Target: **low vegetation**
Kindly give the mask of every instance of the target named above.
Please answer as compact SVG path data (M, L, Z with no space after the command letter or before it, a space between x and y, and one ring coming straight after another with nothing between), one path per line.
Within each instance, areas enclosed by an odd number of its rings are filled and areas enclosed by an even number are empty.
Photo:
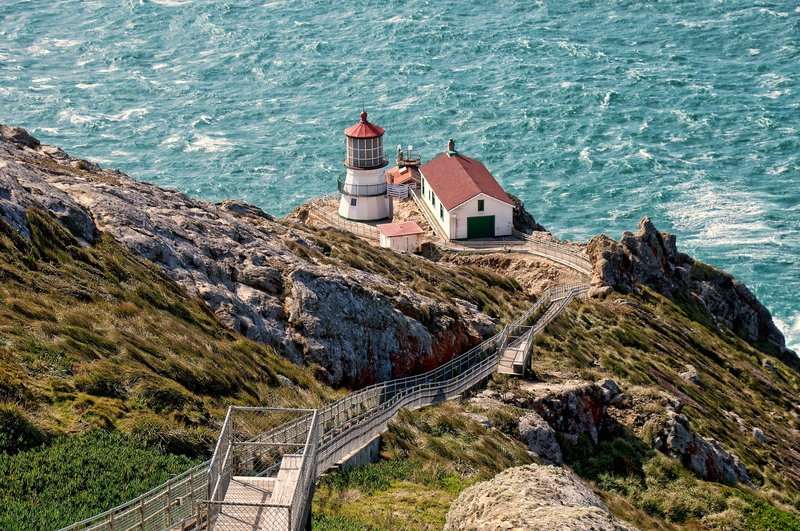
M361 466L348 471L329 474L321 480L314 499L315 529L334 531L356 529L441 529L450 505L465 488L476 482L490 478L503 469L532 462L524 446L499 430L489 429L467 415L457 403L446 404L414 412L402 411L390 425L389 432L382 437L381 462Z
M800 529L800 450L795 442L800 440L797 398L800 394L800 374L781 362L776 352L759 350L723 327L717 327L687 301L676 302L646 290L639 294L573 304L537 339L535 369L542 376L555 372L591 380L611 376L634 397L632 409L613 413L630 431L593 445L583 440L577 447L564 443L566 463L583 477L591 481L619 515L644 528L671 528L674 524L698 528L723 529ZM663 391L681 400L694 432L715 439L744 462L757 489L722 485L701 480L678 463L650 449L653 427L665 413L661 401ZM680 376L688 364L699 370L700 383ZM768 441L758 441L752 433L753 427L764 431Z
M0 477L3 481L0 494L0 529L37 529L50 530L70 524L91 513L114 506L147 491L200 462L199 458L165 454L152 447L143 446L140 442L119 433L94 430L75 437L60 436L53 439L48 444L14 454L0 453Z
M253 342L227 331L206 308L151 264L138 259L105 235L93 246L82 245L48 215L38 210L29 210L30 242L0 220L0 485L1 496L13 496L14 504L0 501L0 529L47 528L99 512L158 483L209 455L228 404L257 405L315 406L339 394L315 380L312 369L300 367L282 358L270 347ZM92 476L94 487L78 493L80 483L67 481ZM84 467L86 476L81 475L56 460ZM132 455L128 468L118 468L125 451ZM111 439L101 436L69 437L82 433L113 433Z

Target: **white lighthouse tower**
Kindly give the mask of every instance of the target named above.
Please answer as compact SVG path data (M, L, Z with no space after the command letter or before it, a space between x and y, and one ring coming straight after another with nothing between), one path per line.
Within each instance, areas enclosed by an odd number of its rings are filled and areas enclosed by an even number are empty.
M391 200L387 195L387 186L384 168L389 164L383 154L383 139L384 129L367 121L367 112L363 111L360 122L345 130L347 152L344 162L346 173L344 179L338 178L338 189L342 193L338 214L347 219L357 221L373 221L391 218Z

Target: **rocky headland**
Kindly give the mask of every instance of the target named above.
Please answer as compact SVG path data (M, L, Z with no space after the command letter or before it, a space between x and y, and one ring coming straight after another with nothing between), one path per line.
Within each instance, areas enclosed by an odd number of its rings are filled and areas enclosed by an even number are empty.
M9 322L0 324L0 425L13 427L14 438L0 436L0 451L36 449L50 439L97 429L119 431L163 452L203 455L215 435L220 412L230 403L316 406L341 391L432 369L476 344L529 305L547 286L579 280L580 274L542 259L513 253L467 254L436 250L426 258L396 254L314 222L309 202L287 219L277 219L255 207L232 200L212 204L145 183L42 144L22 129L0 125L0 276L0 313ZM602 234L583 246L592 263L590 300L571 305L537 338L532 376L524 380L495 377L484 391L427 411L401 414L383 441L393 480L379 488L413 498L399 518L407 519L428 497L440 496L431 519L450 529L627 529L669 526L689 521L701 528L738 528L729 522L785 516L800 509L800 365L766 309L743 283L678 251L676 237L660 231L645 217L636 233L624 233L618 242ZM356 474L353 487L344 480L344 499L320 507L321 519L352 504L354 520L367 518L353 491L364 485ZM544 231L519 203L515 223L527 232ZM121 500L103 498L100 509ZM405 503L392 497L392 512ZM372 486L370 503L381 504Z

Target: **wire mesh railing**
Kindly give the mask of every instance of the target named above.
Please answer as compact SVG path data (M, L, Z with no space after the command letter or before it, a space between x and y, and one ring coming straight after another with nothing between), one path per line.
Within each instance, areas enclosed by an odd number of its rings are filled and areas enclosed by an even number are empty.
M159 486L136 498L102 513L65 527L60 531L108 531L131 530L159 531L170 528L193 528L198 512L198 500L207 496L209 468L209 462L207 461L177 476L164 484Z
M241 529L273 529L298 530L303 527L309 511L316 474L316 455L319 442L319 426L316 410L245 407L230 407L221 431L221 435L210 464L209 497L198 503L203 510L198 519L207 528L226 531L235 531Z
M330 213L321 207L310 210L312 215L330 226L337 229L354 234L357 236L373 240L377 240L381 237L377 228L371 225L363 223L350 221Z

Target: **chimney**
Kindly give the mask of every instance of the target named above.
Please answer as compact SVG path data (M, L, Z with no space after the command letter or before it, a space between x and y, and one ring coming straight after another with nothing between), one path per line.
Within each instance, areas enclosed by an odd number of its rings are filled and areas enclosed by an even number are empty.
M455 145L455 143L453 139L449 139L448 142L447 147L447 151L448 155L451 155L456 154Z

